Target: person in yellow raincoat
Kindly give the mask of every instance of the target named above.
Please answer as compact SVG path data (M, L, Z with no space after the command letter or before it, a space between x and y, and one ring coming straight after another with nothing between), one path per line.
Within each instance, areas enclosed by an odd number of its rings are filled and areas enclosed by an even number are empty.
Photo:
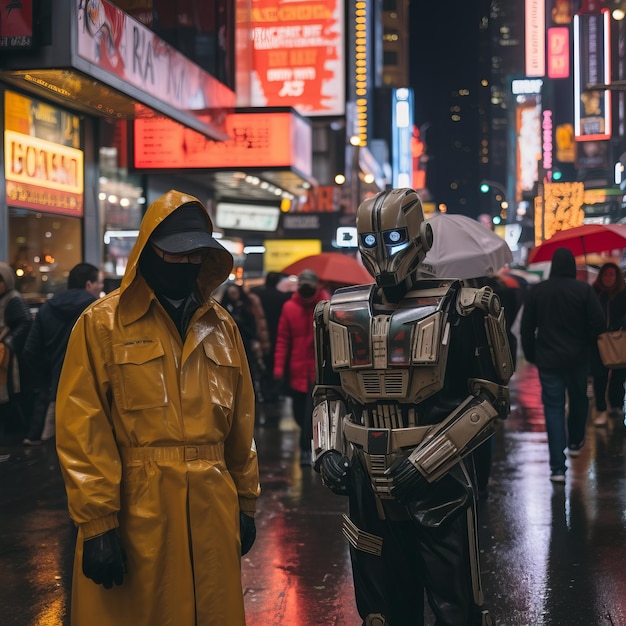
M57 402L57 450L67 492L69 512L78 529L72 588L71 626L243 626L245 622L240 566L241 555L250 549L256 534L253 517L260 488L254 437L254 393L241 337L230 315L211 297L211 292L226 279L232 267L232 256L212 238L212 223L203 205L194 197L172 190L154 202L145 215L120 288L94 303L79 318L71 334L61 376Z

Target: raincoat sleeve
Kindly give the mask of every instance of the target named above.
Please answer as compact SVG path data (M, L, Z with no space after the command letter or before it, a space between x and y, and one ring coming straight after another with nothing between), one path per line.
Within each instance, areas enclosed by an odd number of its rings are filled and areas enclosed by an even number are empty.
M254 515L256 508L256 501L260 493L258 464L256 447L254 439L255 399L254 390L247 362L246 353L238 329L234 328L236 348L240 356L241 367L238 379L237 388L234 392L234 401L233 422L225 444L225 455L226 465L236 486L239 499L240 510L249 515Z
M57 452L66 487L70 516L80 528L84 539L95 536L118 526L118 512L120 508L120 497L121 463L110 418L109 387L106 352L111 342L106 332L99 333L92 317L89 312L80 317L70 337L59 384L56 408L57 421L56 428Z

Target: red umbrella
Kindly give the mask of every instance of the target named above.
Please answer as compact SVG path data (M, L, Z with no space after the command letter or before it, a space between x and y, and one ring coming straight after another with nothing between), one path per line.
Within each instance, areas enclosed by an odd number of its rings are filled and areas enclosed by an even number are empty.
M374 280L362 264L352 257L339 253L331 252L327 252L303 258L291 264L283 269L282 273L299 275L305 269L309 269L315 272L321 281L345 285L372 284Z
M581 256L591 253L605 252L626 247L626 225L616 224L585 224L578 227L560 231L531 251L528 258L528 263L550 261L555 250L562 247L567 248L576 256Z

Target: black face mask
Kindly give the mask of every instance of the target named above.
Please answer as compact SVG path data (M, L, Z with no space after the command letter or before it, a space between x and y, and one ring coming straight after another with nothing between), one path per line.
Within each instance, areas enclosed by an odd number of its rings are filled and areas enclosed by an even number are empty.
M313 287L306 284L304 284L298 287L298 292L300 296L304 299L308 299L314 296L317 290Z
M160 258L149 243L148 243L142 252L139 261L139 268L148 285L158 294L174 300L184 299L194 291L199 273L201 268L201 264L181 263L169 263Z

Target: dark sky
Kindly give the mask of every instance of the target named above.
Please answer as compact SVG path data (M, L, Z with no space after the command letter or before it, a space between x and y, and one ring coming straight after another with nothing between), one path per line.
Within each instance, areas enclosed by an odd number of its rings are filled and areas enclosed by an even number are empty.
M467 196L468 190L473 192L473 185L478 177L478 117L473 122L470 111L477 111L477 101L471 97L460 104L469 105L470 116L464 115L465 124L458 125L450 121L450 107L453 103L451 93L465 87L475 96L479 82L478 72L479 50L478 41L481 0L470 0L462 2L442 2L438 0L410 0L410 83L414 91L416 124L423 132L422 137L426 143L428 159L426 183L434 201L446 203L453 211L470 212L477 204L476 198ZM453 149L453 143L459 143L468 150ZM453 191L451 185L453 180L457 183ZM459 104L459 99L454 97L454 104Z
M467 85L469 77L476 71L477 55L476 45L479 13L476 0L457 2L443 2L439 0L410 0L410 45L411 49L410 68L410 83L415 90L416 114L418 124L428 121L441 106L442 98L447 101L447 95L452 89Z

